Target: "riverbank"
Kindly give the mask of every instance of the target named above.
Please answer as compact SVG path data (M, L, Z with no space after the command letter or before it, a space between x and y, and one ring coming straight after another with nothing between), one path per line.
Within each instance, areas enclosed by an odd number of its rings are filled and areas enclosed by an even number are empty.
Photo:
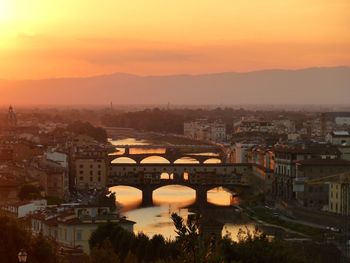
M242 208L244 212L248 214L250 218L259 224L263 226L270 227L274 227L282 229L286 232L292 234L297 235L301 237L308 238L318 241L322 241L326 232L323 226L316 227L316 225L312 226L308 224L304 224L291 219L286 219L286 217L281 214L274 209L269 207L260 206L250 207L242 205Z

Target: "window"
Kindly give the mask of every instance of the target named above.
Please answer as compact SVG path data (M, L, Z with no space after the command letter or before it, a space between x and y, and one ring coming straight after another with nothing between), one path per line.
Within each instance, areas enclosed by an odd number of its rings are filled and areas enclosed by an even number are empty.
M79 170L81 171L78 173L83 174L83 170Z
M81 175L79 178L80 181L83 181L83 177Z
M101 182L101 177L98 177L98 182Z
M81 168L85 167L81 164L78 166Z
M77 230L76 235L76 237L77 241L81 241L82 239L82 231L81 230Z
M98 175L101 175L101 171L98 171Z
M91 169L90 174L91 175L93 175L93 171Z
M90 177L90 182L93 182L93 177Z
M99 163L98 168L101 168L101 165Z
M90 168L93 168L93 165L90 165Z

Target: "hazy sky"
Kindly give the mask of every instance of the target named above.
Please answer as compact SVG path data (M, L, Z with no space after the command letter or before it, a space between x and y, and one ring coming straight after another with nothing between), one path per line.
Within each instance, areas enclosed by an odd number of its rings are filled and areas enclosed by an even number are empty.
M321 66L350 65L350 0L344 0L109 0L0 0L0 78L11 79L32 79L65 76L84 76L115 72L125 72L141 74L199 73L225 71L246 71L270 68L297 68Z

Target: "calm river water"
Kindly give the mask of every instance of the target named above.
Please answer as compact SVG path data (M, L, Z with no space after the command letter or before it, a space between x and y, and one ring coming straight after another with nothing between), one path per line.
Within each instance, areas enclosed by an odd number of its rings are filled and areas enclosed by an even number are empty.
M167 238L173 239L175 236L174 228L171 219L171 214L175 212L185 218L190 214L197 210L193 208L195 203L195 191L187 187L178 185L173 185L160 188L153 192L153 206L149 207L140 207L142 200L142 195L141 191L135 188L123 186L119 186L111 187L110 190L116 193L117 202L121 209L123 215L129 219L136 222L134 228L136 233L142 232L150 236L157 234L161 234ZM239 204L239 198L233 197L231 193L222 188L215 188L207 192L207 200L210 208L208 214L223 225L222 232L223 235L229 233L232 238L236 239L239 230L247 228L252 231L255 226L242 217L240 213L236 212L233 206ZM129 138L127 139L111 141L113 145L149 145L147 141ZM167 161L161 157L152 156L143 162L146 163L167 163ZM133 161L127 158L119 158L113 163L132 163ZM188 158L182 158L177 163L194 163L195 160ZM214 158L207 162L216 163L220 161ZM135 149L136 152L145 151L141 149ZM157 149L159 153L165 149ZM212 215L215 210L215 216Z

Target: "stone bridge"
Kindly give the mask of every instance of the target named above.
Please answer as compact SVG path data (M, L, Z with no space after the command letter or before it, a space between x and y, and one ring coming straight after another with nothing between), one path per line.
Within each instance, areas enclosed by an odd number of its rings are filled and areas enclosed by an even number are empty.
M166 147L162 146L125 146L120 146L115 148L123 148L124 152L116 154L109 155L110 163L122 157L126 157L132 159L137 164L141 164L146 158L155 156L163 158L169 162L169 164L174 164L178 160L182 158L190 158L196 160L199 164L203 164L206 161L210 159L218 159L222 163L226 162L226 157L224 152L220 148L212 146L195 146L195 145L191 147L177 146ZM134 152L132 151L136 149L141 149L141 153ZM200 153L207 150L212 152L208 153ZM154 152L151 151L154 150Z
M109 187L122 185L134 187L142 191L142 199L143 205L147 206L153 204L153 191L161 187L171 185L179 185L186 186L196 191L196 202L206 202L207 198L207 191L217 187L223 187L231 191L235 191L239 188L244 188L249 187L244 176L249 173L251 169L250 165L242 164L155 164L111 164L109 174Z

